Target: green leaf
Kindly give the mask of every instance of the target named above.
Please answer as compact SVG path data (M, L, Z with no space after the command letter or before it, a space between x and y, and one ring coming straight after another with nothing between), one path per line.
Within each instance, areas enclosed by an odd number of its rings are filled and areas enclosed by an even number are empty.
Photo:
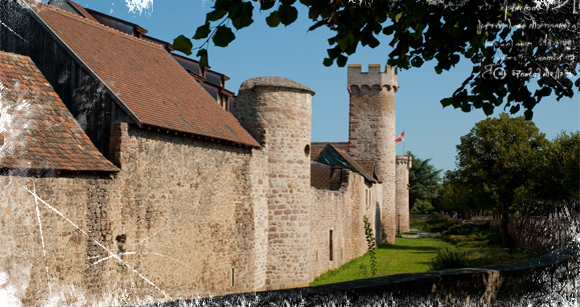
M543 87L542 89L536 90L534 96L538 96L542 97L549 96L551 94L552 90L550 87Z
M517 104L513 106L510 109L510 113L513 114L517 113L520 109L520 104Z
M212 38L213 41L215 45L220 47L224 47L228 46L230 42L231 42L235 39L235 35L229 27L225 26L221 25L223 26L218 26L216 32Z
M380 45L380 41L373 36L374 37L370 37L369 40L368 44L371 48L375 48Z
M524 110L524 116L526 120L531 120L533 117L533 111L529 109L528 108L525 112Z
M396 24L398 21L399 21L403 14L403 12L400 12L400 13L396 15L394 20Z
M260 0L260 10L266 10L271 9L274 5L276 1L274 0Z
M395 29L394 25L392 25L387 27L386 27L382 30L383 34L388 35L390 35L394 33Z
M215 0L213 8L216 10L223 10L227 12L231 11L230 10L233 5L232 0ZM237 0L235 1L239 1L241 0Z
M207 51L204 47L203 49L201 49L197 52L196 56L200 58L199 62L201 67L208 67L209 65L208 60L208 56Z
M415 56L411 61L411 65L414 67L420 67L422 66L424 62L422 58L418 56Z
M174 40L172 45L175 50L182 52L187 55L191 55L192 54L191 50L193 47L191 40L183 35L181 35L174 39Z
M340 55L337 59L337 65L340 67L344 67L346 65L348 58L346 56Z
M232 25L237 29L241 29L250 25L253 23L252 15L253 13L253 5L249 2L243 2L237 5L238 9L235 15L230 12L230 18L232 21Z
M445 98L440 101L440 102L443 107L446 107L452 104L452 99L450 98Z
M332 65L334 61L332 59L328 58L324 58L323 63L324 66L328 67L332 66Z
M198 40L199 39L207 38L211 31L209 22L208 24L207 22L205 25L198 27L195 34L193 38L194 39Z
M216 21L224 17L228 12L227 10L219 9L215 9L214 11L210 12L206 15L206 22L215 21Z
M341 51L344 51L351 45L355 42L355 38L353 34L351 33L350 33L347 35L337 40L338 46L340 47Z
M273 11L266 19L266 23L271 27L276 27L280 24L281 20L279 16L278 11Z
M292 23L297 19L298 13L297 9L295 7L287 5L281 5L278 12L279 12L279 16L282 24L286 26L290 25Z
M465 101L461 102L461 110L464 112L470 112L471 110L471 106L468 101Z
M494 107L493 105L489 103L484 103L482 107L484 111L484 113L488 116L492 114L493 114Z

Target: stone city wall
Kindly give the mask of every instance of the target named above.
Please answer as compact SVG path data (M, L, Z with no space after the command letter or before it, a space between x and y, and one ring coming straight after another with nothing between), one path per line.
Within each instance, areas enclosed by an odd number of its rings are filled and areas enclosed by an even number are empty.
M130 304L149 298L155 302L257 290L263 285L266 241L267 214L263 191L260 159L254 160L250 149L227 147L160 132L133 128L122 122L114 128L112 149L122 170L117 174L104 177L81 175L42 177L8 175L0 177L0 220L1 224L0 275L4 281L0 287L16 289L14 297L26 305L47 305L49 299L71 303L85 297L88 301L105 301L105 305ZM37 202L42 223L45 257L36 214ZM36 200L25 188L35 192L46 204ZM110 301L107 297L126 298L122 301ZM68 221L49 208L47 204L59 211ZM63 298L64 293L69 293L73 298Z
M23 174L5 173L0 178L0 240L2 247L0 251L0 290L3 296L8 295L10 303L16 306L42 306L49 305L50 299L54 299L67 293L75 293L80 297L91 297L90 293L85 293L87 288L100 289L106 286L104 278L108 278L99 265L91 266L96 259L106 257L109 253L94 244L96 240L108 248L112 248L112 237L106 200L107 194L106 190L111 187L112 180L102 177L77 175L73 177L49 175L43 178L36 178Z
M397 156L396 159L396 217L397 233L410 232L410 207L412 206L409 202L409 170L412 166L412 160L410 156Z
M395 168L396 158L395 129L395 94L398 89L396 68L386 67L384 72L380 72L380 65L370 64L367 72L363 74L361 65L348 65L348 90L350 95L349 116L349 154L356 160L365 160L369 159L375 162L376 174L382 183L383 191L382 217L383 225L382 234L386 242L390 244L395 244L396 226L396 172Z
M331 269L336 269L352 259L366 254L367 248L363 219L364 214L368 217L375 236L380 228L376 226L376 221L380 216L380 204L382 200L382 188L380 184L368 185L362 176L348 171L347 179L338 191L325 190L311 187L311 235L309 255L310 259L310 280Z
M114 134L118 143L111 147L120 149L119 163L122 170L115 179L114 188L109 197L109 216L115 249L120 253L123 261L146 277L157 289L143 278L121 266L114 260L104 261L107 269L124 275L120 285L113 285L119 289L131 289L136 293L148 295L164 301L168 296L174 299L254 290L256 285L256 261L264 261L263 257L256 258L255 250L257 243L263 235L265 218L263 210L256 215L255 208L263 207L263 200L260 196L262 183L252 180L252 176L266 177L253 162L250 150L203 142L161 131L138 129L123 123L117 125ZM261 223L261 227L254 227L255 222Z
M240 87L239 94L231 108L232 112L239 120L241 125L263 146L262 151L267 157L268 167L268 187L266 191L268 214L268 241L265 288L270 290L306 286L310 277L308 253L310 248L310 168L311 98L314 92L306 87L286 78L276 77L260 77L245 81Z

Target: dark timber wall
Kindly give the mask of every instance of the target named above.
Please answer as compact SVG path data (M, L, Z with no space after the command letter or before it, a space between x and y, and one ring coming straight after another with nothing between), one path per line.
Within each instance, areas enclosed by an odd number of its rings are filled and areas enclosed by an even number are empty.
M5 0L0 3L0 50L23 55L30 56L87 134L93 143L104 156L108 156L109 137L112 123L117 122L134 123L113 100L112 96L103 84L89 73L66 47L35 17L33 12L27 12L13 0Z

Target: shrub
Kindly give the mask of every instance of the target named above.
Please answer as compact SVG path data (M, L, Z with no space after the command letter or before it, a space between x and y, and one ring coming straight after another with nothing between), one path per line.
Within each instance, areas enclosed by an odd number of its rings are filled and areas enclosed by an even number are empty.
M444 237L444 240L452 244L457 245L458 243L470 241L470 240L467 236L459 235L448 235Z
M432 220L424 223L420 230L433 233L442 233L444 232L453 226L457 224L455 223L450 221L440 220Z
M419 199L414 202L412 209L411 207L411 213L416 214L425 214L432 213L436 210L435 209L432 204L429 201L425 200Z
M469 258L466 250L459 248L445 247L438 250L436 256L432 260L430 266L432 271L439 270L444 270L449 269L462 268L468 266Z
M502 236L501 232L491 230L493 231L487 231L486 234L486 239L488 242L488 244L499 245L503 244L502 243Z
M370 257L370 262L371 276L374 277L377 275L377 260L375 248L375 238L373 234L372 228L367 216L365 215L363 218L365 233L368 249L368 253ZM366 271L366 267L364 265L360 268Z
M484 227L479 226L472 224L456 224L451 227L442 233L445 235L465 235L465 236L477 233L482 231Z

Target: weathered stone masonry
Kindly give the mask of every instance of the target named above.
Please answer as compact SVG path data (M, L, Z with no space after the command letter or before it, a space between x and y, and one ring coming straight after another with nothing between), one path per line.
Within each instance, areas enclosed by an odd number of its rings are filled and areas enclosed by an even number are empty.
M347 179L337 192L310 187L310 152L311 90L290 80L279 78L257 78L244 82L232 110L242 124L263 146L257 149L208 142L191 135L185 135L151 126L138 127L127 123L115 123L112 128L109 157L122 171L111 175L57 175L40 178L10 175L1 177L3 203L0 218L4 226L2 236L10 245L0 253L0 266L14 280L24 285L23 301L33 305L44 305L57 289L71 288L93 301L104 300L103 293L115 297L128 296L125 304L132 304L147 296L157 302L194 297L305 286L321 273L337 267L366 252L363 222L363 215L369 216L374 229L380 224L384 214L383 184L371 184L360 175L347 171ZM35 210L35 198L23 188L36 189L40 198L61 212L83 231L77 229L43 204L39 204L47 256L44 260Z
M394 244L395 240L396 184L395 180L396 176L395 165L396 160L395 133L395 94L398 89L397 76L397 69L392 67L386 67L384 72L380 72L380 65L369 65L367 73L361 72L361 65L348 65L348 89L350 94L349 153L355 159L361 160L370 159L376 162L376 173L382 182L383 187L381 208L382 236L388 243Z
M268 188L266 193L268 208L268 252L265 285L266 289L278 289L308 284L310 278L308 268L308 254L310 235L309 229L310 223L310 156L309 152L311 128L311 98L313 91L293 81L277 77L268 77L250 79L241 85L239 94L231 111L240 121L241 125L249 131L263 146L262 150L268 158L267 167Z
M409 170L412 166L412 160L410 156L397 156L396 159L396 218L397 232L408 232L410 229L409 224L410 226L409 190Z

